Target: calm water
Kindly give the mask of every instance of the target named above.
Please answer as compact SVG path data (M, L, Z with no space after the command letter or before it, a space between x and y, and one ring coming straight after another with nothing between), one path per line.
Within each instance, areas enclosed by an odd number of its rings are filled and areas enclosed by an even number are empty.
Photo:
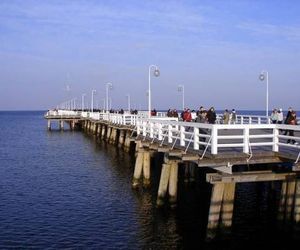
M47 132L43 112L0 112L0 249L152 249L239 249L244 248L269 249L270 245L275 249L286 249L293 243L300 243L300 231L278 229L276 222L276 201L278 194L271 193L267 183L237 185L235 209L232 232L228 234L219 234L215 240L208 242L204 240L210 193L210 186L204 182L204 174L197 169L197 182L186 184L180 177L179 181L178 206L175 210L155 208L157 189L159 178L160 158L155 159L157 165L153 170L152 180L153 184L150 190L132 190L131 185L134 163L134 156L124 152L116 147L99 142L81 132L59 131Z

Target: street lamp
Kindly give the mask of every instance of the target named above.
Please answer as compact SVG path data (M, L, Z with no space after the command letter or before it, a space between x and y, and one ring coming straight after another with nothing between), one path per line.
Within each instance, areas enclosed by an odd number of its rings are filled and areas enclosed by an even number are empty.
M93 105L94 97L94 93L96 93L96 90L92 90L92 94L91 103L91 112L93 112L93 108L94 104Z
M131 99L130 101L130 95L128 94L125 96L127 97L128 105L128 110L130 113L131 105L130 106L131 102L130 104Z
M184 85L178 85L178 92L182 92L182 109L183 111L185 106L184 97Z
M113 87L112 83L106 83L106 111L110 110L109 109L108 100L108 90L113 88Z
M109 110L113 109L112 108L112 99L113 98L109 97Z
M159 68L155 65L150 65L149 68L149 77L148 94L148 116L150 119L151 115L151 70L153 67L154 71L153 73L155 77L158 77L160 74Z
M82 101L81 108L83 112L85 107L84 101L84 98L86 94L82 94Z
M266 80L266 117L268 117L269 111L269 76L268 71L263 70L260 74L259 77L260 80L262 81Z

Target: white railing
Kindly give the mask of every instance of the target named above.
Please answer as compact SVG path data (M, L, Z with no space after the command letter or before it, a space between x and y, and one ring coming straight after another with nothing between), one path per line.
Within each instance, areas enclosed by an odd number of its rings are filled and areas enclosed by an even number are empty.
M48 116L60 116L58 117L65 116L80 116L81 114L81 112L80 111L66 110L51 110L47 111L45 115Z
M155 140L167 142L171 144L174 143L173 148L176 142L178 146L185 147L185 152L190 146L195 150L199 150L201 146L203 148L210 148L211 154L217 154L226 150L241 152L247 154L251 153L250 151L256 148L271 151L278 152L280 146L284 147L298 149L300 150L298 143L300 142L300 126L283 125L275 124L245 124L233 125L207 124L171 121L154 119L142 119L137 121L137 134ZM288 130L294 131L298 135L294 136L284 135L281 131L285 131ZM294 140L296 144L287 143L288 140Z
M101 120L118 125L123 125L134 126L138 134L136 135L150 138L152 142L157 141L161 143L168 143L173 147L177 146L184 147L186 151L191 148L195 150L207 150L214 155L223 152L227 150L241 152L249 154L256 148L277 152L282 148L288 148L300 151L300 146L296 143L300 143L300 126L294 125L268 124L268 118L259 116L237 116L237 120L240 124L207 124L191 122L182 122L173 117L156 116L149 119L140 114L134 115L128 113L122 114L99 112L82 112L80 117L96 120ZM72 116L80 114L80 112L65 110L60 110L56 111L49 111L48 114L54 116ZM291 136L290 133L285 134L285 131L294 131L295 135ZM288 139L296 144L288 143Z
M237 115L235 121L229 120L229 124L270 124L271 122L270 118L265 116L251 115ZM217 114L217 118L216 123L218 124L222 124L223 122L223 114Z

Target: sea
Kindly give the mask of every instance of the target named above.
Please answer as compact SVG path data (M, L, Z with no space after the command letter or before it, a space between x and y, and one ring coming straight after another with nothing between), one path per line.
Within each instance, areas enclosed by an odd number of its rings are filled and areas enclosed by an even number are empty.
M135 152L127 153L122 149L79 131L59 131L53 122L53 131L47 131L47 123L43 116L46 111L0 111L0 249L299 249L300 237L300 226L278 223L276 215L280 186L278 182L273 189L269 188L271 184L266 182L237 184L232 227L230 231L216 233L216 237L208 240L206 236L206 229L211 190L211 185L205 182L205 175L202 169L196 168L195 182L185 182L182 173L179 173L177 207L173 209L167 206L156 208L157 191L162 161L162 155L157 155L152 162L151 185L149 189L139 188L135 190L131 186L135 160ZM264 114L258 112L252 114Z

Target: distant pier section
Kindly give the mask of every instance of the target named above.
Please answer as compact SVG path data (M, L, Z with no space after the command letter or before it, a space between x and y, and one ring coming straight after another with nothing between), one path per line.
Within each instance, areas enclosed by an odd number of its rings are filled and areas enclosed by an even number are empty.
M163 154L164 162L161 167L160 180L157 190L157 207L168 204L172 207L176 207L177 199L177 191L179 168L184 168L184 178L189 182L195 179L195 168L199 168L206 172L206 182L211 185L211 201L208 213L207 238L214 237L215 232L221 227L230 228L232 224L236 184L241 184L247 182L280 182L281 190L278 207L278 220L282 222L300 223L300 129L299 125L270 124L269 117L245 115L238 115L235 124L221 124L221 115L217 116L216 124L211 124L191 122L184 122L175 117L167 117L165 112L158 112L156 116L149 116L148 112L139 112L135 114L126 113L121 114L105 112L90 112L70 110L50 110L44 115L48 122L48 130L52 129L52 122L58 122L60 130L64 130L64 124L68 125L71 130L80 129L85 132L117 146L128 152L134 150L136 157L135 167L132 179L132 188L138 188L142 186L146 188L151 184L151 173L152 163L151 158L156 154ZM294 131L293 136L288 135L285 131Z

